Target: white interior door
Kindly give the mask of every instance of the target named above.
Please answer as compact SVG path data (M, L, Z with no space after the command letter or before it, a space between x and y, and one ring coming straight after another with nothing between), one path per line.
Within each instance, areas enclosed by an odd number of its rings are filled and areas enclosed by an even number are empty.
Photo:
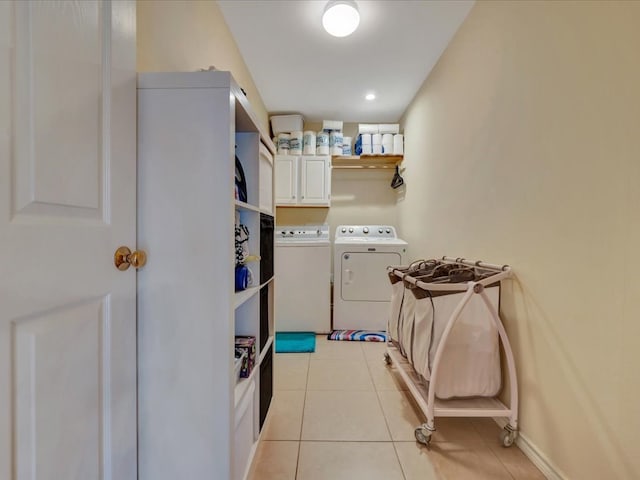
M17 1L0 1L0 247L0 480L132 480L136 478L136 405L135 270L118 271L113 264L113 253L120 244L135 248L136 148L135 1Z

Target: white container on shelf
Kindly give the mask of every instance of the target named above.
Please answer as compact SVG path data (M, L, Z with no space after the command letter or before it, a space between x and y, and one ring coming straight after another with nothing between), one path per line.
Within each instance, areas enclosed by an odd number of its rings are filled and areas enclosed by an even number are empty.
M303 119L302 115L296 114L292 114L290 115L279 115L270 117L272 131L274 135L278 135L280 133L288 133L296 131L303 131Z

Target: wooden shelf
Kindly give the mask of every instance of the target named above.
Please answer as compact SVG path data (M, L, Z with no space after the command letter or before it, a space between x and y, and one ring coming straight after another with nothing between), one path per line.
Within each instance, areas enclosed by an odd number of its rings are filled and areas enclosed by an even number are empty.
M359 156L332 156L332 167L335 169L388 169L394 168L401 163L403 159L403 155L363 155Z

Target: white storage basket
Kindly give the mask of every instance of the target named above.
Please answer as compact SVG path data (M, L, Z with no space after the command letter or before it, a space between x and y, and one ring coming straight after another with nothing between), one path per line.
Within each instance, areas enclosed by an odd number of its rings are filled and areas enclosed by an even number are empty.
M280 133L290 133L296 131L303 131L303 119L302 115L296 114L292 114L290 115L278 115L270 117L271 126L273 134L277 136Z

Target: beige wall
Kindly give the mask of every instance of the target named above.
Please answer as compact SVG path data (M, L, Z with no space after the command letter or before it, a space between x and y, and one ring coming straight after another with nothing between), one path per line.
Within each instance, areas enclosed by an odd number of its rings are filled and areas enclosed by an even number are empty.
M219 70L230 71L238 83L243 88L264 131L268 132L268 116L265 106L216 2L212 0L137 0L137 55L138 71L195 71L208 68L213 65Z
M522 433L569 479L640 479L640 450L637 439L640 428L640 216L640 2L512 2L478 2L404 116L408 186L404 200L399 203L399 223L415 257L445 254L513 265L517 278L505 289L501 308L517 357L520 380Z
M297 225L319 223L328 223L331 227L331 235L334 235L336 227L341 224L386 224L395 225L397 220L396 209L396 197L395 192L390 186L392 175L389 171L373 170L342 170L336 169L332 171L331 208L305 208L277 207L276 220L278 225Z

